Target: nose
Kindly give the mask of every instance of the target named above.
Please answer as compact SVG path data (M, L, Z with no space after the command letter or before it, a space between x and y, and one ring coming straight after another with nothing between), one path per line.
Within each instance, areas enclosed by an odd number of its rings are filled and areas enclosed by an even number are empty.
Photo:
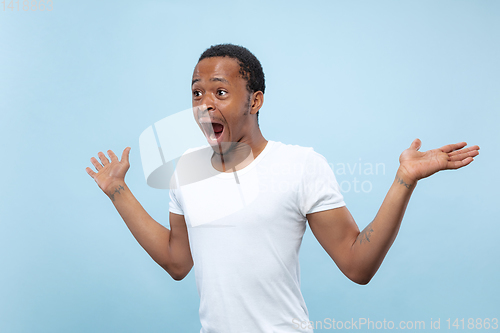
M205 105L206 109L215 109L215 98L212 93L207 92L203 94L202 98L198 101L199 103L199 105Z
M202 98L196 103L198 105L193 105L196 110L195 112L197 113L199 117L206 116L207 116L207 113L210 113L215 111L216 110L215 99L211 94L204 94Z
M199 105L193 106L193 110L195 117L195 119L200 120L201 118L210 117L210 113L211 113L215 111L215 106L214 108L213 103L207 104L203 103L201 100Z

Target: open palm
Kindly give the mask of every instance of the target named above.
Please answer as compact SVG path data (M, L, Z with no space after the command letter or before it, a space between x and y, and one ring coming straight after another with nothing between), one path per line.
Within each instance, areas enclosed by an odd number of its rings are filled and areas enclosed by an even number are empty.
M477 145L466 148L464 148L467 144L464 142L446 145L440 148L422 152L418 151L422 143L419 139L415 139L409 148L403 151L399 158L401 170L412 180L416 181L420 179L425 178L441 170L453 169L457 169L467 165L473 161L475 156L479 154L479 148Z
M94 157L91 158L91 162L97 170L97 173L88 167L86 169L87 173L93 178L101 189L108 195L110 190L111 192L113 184L124 181L125 175L130 166L129 161L129 157L130 147L126 147L123 152L121 161L119 161L117 156L110 150L107 151L111 161L101 152L98 153L101 163Z

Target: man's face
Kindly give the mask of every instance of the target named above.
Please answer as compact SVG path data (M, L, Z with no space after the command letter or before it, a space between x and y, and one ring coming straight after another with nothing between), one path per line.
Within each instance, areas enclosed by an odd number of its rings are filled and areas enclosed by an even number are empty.
M237 60L229 57L213 57L204 59L198 63L194 70L192 88L192 100L195 118L211 146L220 146L224 142L245 142L251 128L250 100L251 96L246 87L247 81L239 74L240 66ZM220 152L227 150L219 148Z

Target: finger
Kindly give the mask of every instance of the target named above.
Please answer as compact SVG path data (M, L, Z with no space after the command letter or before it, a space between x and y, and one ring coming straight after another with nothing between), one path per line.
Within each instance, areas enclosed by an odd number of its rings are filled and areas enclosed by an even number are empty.
M473 146L459 150L454 151L450 153L449 152L449 156L452 156L461 154L465 152L474 151L478 151L480 149L479 146L475 145L476 146Z
M112 150L108 150L107 152L110 157L111 161L114 162L119 162L117 157Z
M123 152L122 154L122 158L121 161L126 161L124 162L129 163L129 155L131 148L132 147L126 147Z
M90 160L92 164L93 164L97 171L99 171L103 166L99 163L95 157L92 157Z
M448 162L447 169L457 169L465 166L471 163L474 159L472 157L468 157L463 160L459 161L452 161Z
M470 151L462 151L461 153L453 155L449 154L449 161L458 161L463 160L468 157L474 157L478 155L480 153L476 150L472 150Z
M87 167L86 168L86 172L93 178L95 177L96 173L94 171L93 172L91 168Z
M462 148L466 146L467 145L466 142L461 142L459 143L446 145L440 148L440 150L446 153L450 153L451 152Z
M103 152L99 152L98 155L103 165L104 166L105 166L110 163L108 159Z
M421 140L417 138L412 142L412 143L410 147L410 149L419 150L421 146Z

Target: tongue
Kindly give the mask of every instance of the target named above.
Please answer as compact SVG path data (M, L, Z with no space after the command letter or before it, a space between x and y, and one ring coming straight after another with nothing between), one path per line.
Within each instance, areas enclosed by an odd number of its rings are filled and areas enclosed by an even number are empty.
M223 125L217 123L213 123L213 125L212 123L213 129L215 133L219 133L223 131Z

